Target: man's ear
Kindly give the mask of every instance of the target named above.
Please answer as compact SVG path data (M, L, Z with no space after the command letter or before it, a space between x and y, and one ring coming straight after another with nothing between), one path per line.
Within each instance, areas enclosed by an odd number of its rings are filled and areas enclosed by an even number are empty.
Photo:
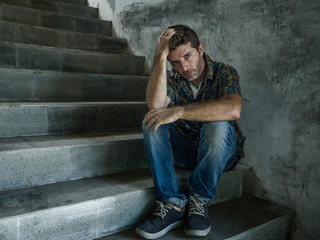
M203 56L204 50L204 48L203 43L200 43L198 49L199 52L201 56Z

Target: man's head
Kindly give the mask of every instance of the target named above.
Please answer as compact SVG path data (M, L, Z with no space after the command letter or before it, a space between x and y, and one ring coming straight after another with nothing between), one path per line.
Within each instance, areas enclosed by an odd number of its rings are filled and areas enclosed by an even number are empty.
M169 41L169 55L166 57L171 64L174 70L183 77L194 84L196 87L202 81L205 75L205 63L203 57L204 52L203 49L203 44L199 42L199 40L195 32L187 26L183 25L176 25L168 28L176 30L172 36Z
M189 27L185 25L176 25L168 27L168 29L174 29L176 33L172 36L169 42L169 50L171 51L175 50L178 46L186 44L190 42L192 48L196 48L198 50L200 43L199 39L196 33Z

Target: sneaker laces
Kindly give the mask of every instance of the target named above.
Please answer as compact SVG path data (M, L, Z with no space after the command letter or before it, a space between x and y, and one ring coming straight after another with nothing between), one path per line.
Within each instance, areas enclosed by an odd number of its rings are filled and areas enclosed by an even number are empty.
M154 213L152 214L156 216L161 216L159 217L163 218L165 217L167 212L172 208L168 206L163 204L163 202L159 201L156 200L157 207L156 208Z
M200 202L197 202L195 198L194 197L190 197L189 200L189 209L188 216L192 215L193 214L204 216L205 216L204 204Z

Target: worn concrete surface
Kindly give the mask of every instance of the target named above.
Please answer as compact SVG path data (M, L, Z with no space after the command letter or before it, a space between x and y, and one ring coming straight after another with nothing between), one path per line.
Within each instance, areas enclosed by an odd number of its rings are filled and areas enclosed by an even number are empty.
M145 160L141 133L125 131L127 132L108 132L97 134L80 134L27 137L7 138L0 138L0 163L2 167L0 169L0 192L14 189L72 180L91 177L98 176L135 169L146 168L147 164Z
M19 69L0 69L0 101L56 101L60 102L63 101L132 101L145 101L145 90L147 85L148 77L144 76L130 76L94 74L57 72L51 71L43 71Z
M50 28L78 32L101 35L106 36L110 36L111 22L105 21L100 21L97 19L85 17L72 16L48 11L41 11L37 9L28 8L12 5L4 4L0 2L0 20L3 21L12 22L30 25L34 26Z
M278 206L259 199L245 199L232 200L223 203L214 205L209 207L210 220L212 229L208 236L199 238L200 237L190 237L185 236L183 228L179 228L171 231L158 240L197 240L201 239L206 240L256 240L260 239L267 240L287 240L289 235L288 230L290 227L292 217L291 213ZM144 239L137 235L134 230L130 230L98 239L100 240L125 240Z
M50 11L59 13L67 15L71 15L83 17L88 17L97 18L98 16L98 12L96 8L91 8L85 5L81 4L80 0L79 2L79 6L78 4L71 3L71 1L62 1L40 0L42 1L26 0L22 1L18 0L0 0L1 4L2 3L19 6L47 11Z
M151 66L157 38L166 26L179 23L190 25L198 33L205 47L205 51L214 59L231 64L239 71L244 99L244 109L239 123L247 138L245 163L254 167L257 186L252 194L286 205L296 211L296 222L298 229L295 234L294 239L320 239L320 190L320 166L319 162L320 150L320 116L319 111L320 99L318 95L320 88L320 2L316 0L303 1L299 0L286 1L278 0L239 0L185 1L181 0L139 1L109 1L89 0L89 4L100 4L99 14L101 18L113 20L116 34L128 40L133 52L147 57L147 63Z
M145 58L137 56L122 54L105 53L61 48L52 47L21 44L16 43L2 42L0 40L0 50L2 54L0 56L0 63L2 67L24 69L50 70L54 71L77 72L104 74L115 74L119 75L123 74L128 75L143 75L145 71Z
M124 54L128 53L127 48L127 42L125 39L115 38L104 36L74 32L66 31L62 30L31 26L16 23L8 22L0 22L0 41L4 41L9 42L53 47L75 49L89 51Z
M0 239L20 240L29 239L45 240L52 239L80 239L87 240L109 235L116 232L132 228L145 218L153 209L155 193L154 195L153 183L149 169L141 169L134 171L105 176L58 183L4 192L0 192ZM242 172L249 170L244 168L226 172L222 177L222 179L217 188L219 201L226 201L241 197L241 192ZM269 217L277 217L283 215L278 212L273 212ZM256 215L257 222L266 218L266 216ZM223 212L222 208L221 218L225 218ZM185 184L182 180L181 185ZM187 173L181 173L182 176ZM267 208L262 211L268 211ZM239 184L231 184L234 182Z
M140 129L142 120L147 111L147 106L145 102L64 102L66 103L45 102L41 103L37 102L28 103L24 102L0 103L0 125L5 127L0 129L0 137L9 137L35 135L62 134L69 133L78 133L103 132L113 130Z

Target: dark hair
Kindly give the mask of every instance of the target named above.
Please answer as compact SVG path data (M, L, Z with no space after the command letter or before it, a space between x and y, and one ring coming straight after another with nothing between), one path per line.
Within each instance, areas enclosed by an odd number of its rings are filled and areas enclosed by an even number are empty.
M169 50L171 51L175 50L178 46L185 44L191 43L191 47L195 48L198 50L200 43L199 39L196 33L189 27L185 25L176 25L168 27L170 29L175 29L176 33L172 36L169 42Z

